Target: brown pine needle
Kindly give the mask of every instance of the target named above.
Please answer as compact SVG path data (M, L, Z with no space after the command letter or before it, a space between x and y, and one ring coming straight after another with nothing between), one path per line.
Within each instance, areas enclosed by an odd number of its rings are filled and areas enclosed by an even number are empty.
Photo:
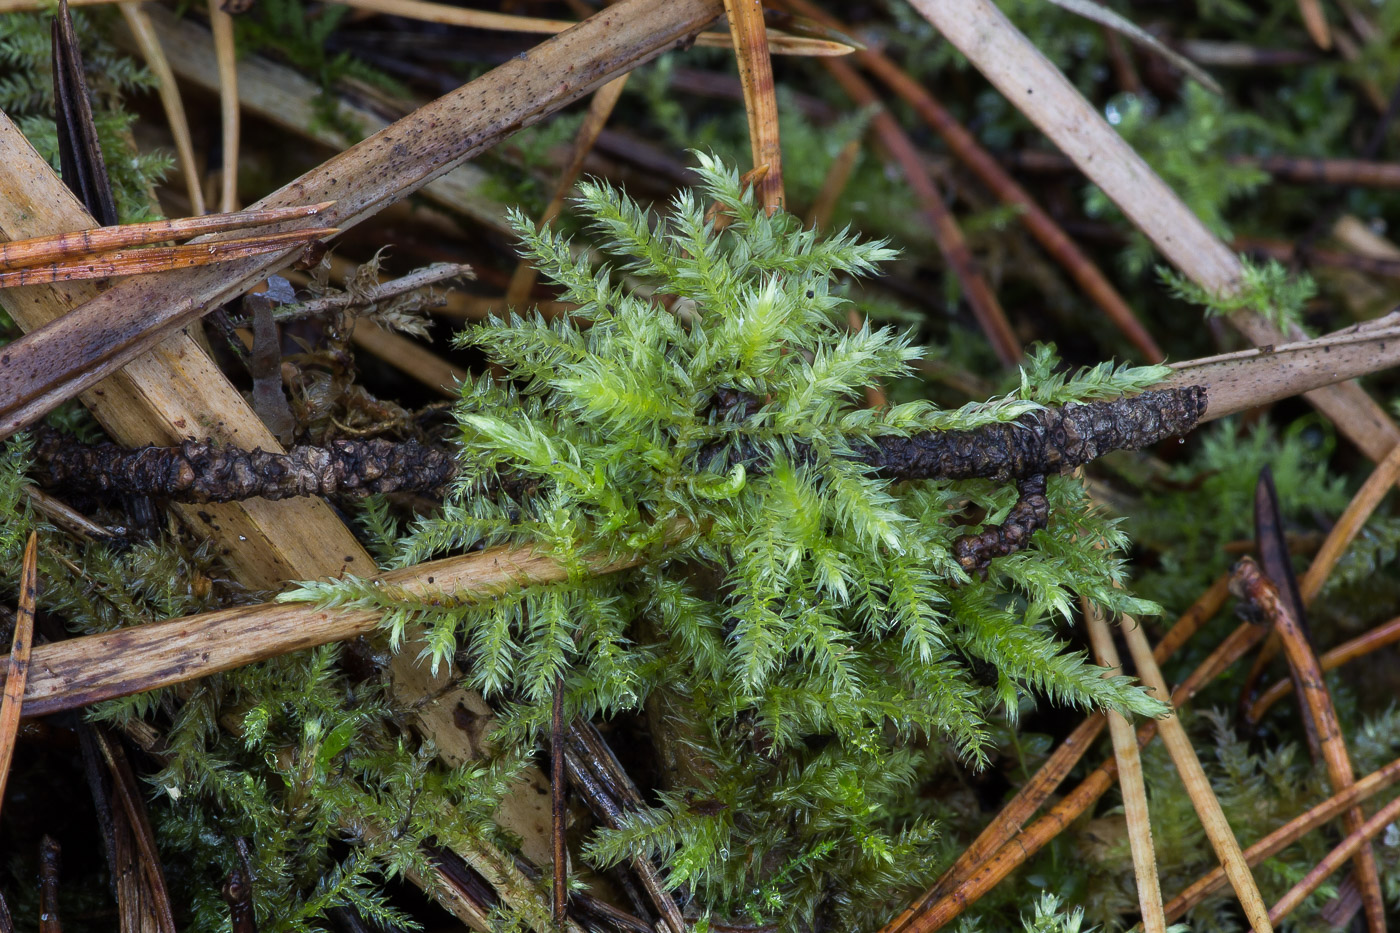
M329 201L314 205L209 215L100 228L0 243L0 272L4 272L93 255L115 249L148 245L200 235L260 226L312 216L331 206L335 202Z
M850 180L862 148L862 141L857 138L847 142L829 167L817 196L810 208L807 219L808 226L817 230L824 230L829 227L836 206L839 202Z
M1397 446L1379 463L1354 496L1327 536L1309 568L1298 584L1304 604L1312 603L1341 556L1372 515L1386 494L1400 478L1400 446Z
M1177 715L1173 713L1159 721L1160 732L1205 831L1255 933L1271 933L1272 927L1267 909L1237 840L1227 821L1206 775ZM1170 695L1145 634L1138 622L1125 614L1122 626L1141 681L1161 699Z
M978 323L1003 365L1011 368L1020 360L1023 350L995 293L980 270L963 233L927 171L916 147L891 114L880 108L871 118L871 127L883 147L898 164L928 219L940 251L955 274ZM874 90L844 61L830 59L825 62L827 69L857 106L864 108L880 106L880 101Z
M1096 713L1087 717L1055 750L1036 773L1002 809L918 903L929 905L934 904L961 884L1017 834L1091 747L1106 723L1104 715ZM1154 650L1154 657L1161 663L1169 658L1207 622L1217 614L1228 596L1229 575L1222 575L1183 613ZM887 928L893 928L914 912L911 908ZM1181 689L1191 689L1193 684L1187 683ZM1201 677L1200 682L1208 681L1210 677Z
M1166 933L1166 924L1151 832L1150 819L1138 745L1133 727L1121 713L1109 710L1107 717L1119 773L1119 778L1143 924L1147 933ZM1105 676L1114 676L1122 673L1122 666L1108 626L1101 611L1086 600L1082 600L1085 622L1099 665L1109 669Z
M1299 689L1303 714L1313 722L1330 783L1335 792L1344 791L1356 781L1333 704L1316 657L1299 622L1273 584L1250 557L1244 557L1236 568L1235 579L1239 592L1272 621ZM1360 845L1355 851L1357 887L1361 893L1371 933L1381 933L1385 928L1384 902L1373 850L1369 845ZM1342 815L1347 833L1356 835L1365 823L1363 811L1357 805Z
M557 34L578 24L571 21L530 17L465 8L422 0L336 0L353 8L423 21L478 29L536 34ZM786 34L775 30L768 30L768 41L774 54L802 56L838 56L850 54L856 47L847 42ZM733 49L732 36L721 32L703 32L697 37L695 45L699 47ZM16 2L34 2L34 0L0 0L0 11Z
M4 792L13 758L30 662L37 594L37 533L32 531L24 552L12 650L7 663L3 697L0 701L0 803L3 803Z
M0 288L36 284L161 272L225 262L271 252L284 251L299 244L329 237L338 232L337 228L314 227L298 230L220 241L193 243L167 247L151 247L129 250L117 250L83 258L59 260L42 265L0 272Z
M882 933L932 933L950 922L1036 853L1085 812L1112 786L1117 773L1117 760L1109 758L1036 821L1017 833L1014 826L1009 829L1008 841L982 862L966 870L964 880L954 885L938 885L882 929ZM1262 637L1263 627L1246 623L1213 653L1172 693L1171 702L1175 707L1184 704L1203 686L1246 652ZM1157 734L1157 724L1149 721L1138 729L1138 742L1142 747ZM1253 634L1253 638L1239 638L1240 633ZM1035 808L1030 807L1024 813L1028 816ZM1055 788L1045 790L1045 797ZM1064 769L1074 767L1071 761Z
M1102 272L1039 204L944 106L921 84L878 49L861 49L855 54L862 66L910 105L922 120L941 137L952 153L964 164L1004 203L1018 206L1017 218L1047 253L1059 263L1079 286L1105 313L1146 358L1154 362L1164 359L1164 354L1125 300ZM783 0L784 5L837 30L847 28L808 0Z
M1249 866L1256 866L1279 853L1301 837L1333 820L1344 811L1400 782L1400 757L1361 779L1345 791L1332 796L1272 832L1245 850L1244 854ZM1223 869L1216 868L1191 884L1167 904L1165 911L1169 920L1175 920L1225 886L1226 880Z
M761 0L725 0L747 115L752 157L755 168L767 165L768 171L756 187L756 197L770 215L782 207L784 197L776 93Z
M593 93L588 110L575 138L569 162L561 173L551 200L540 217L537 229L541 229L558 216L569 193L575 185L587 157L610 116L630 76L630 71L605 84ZM530 263L522 261L516 268L507 286L505 300L508 307L517 308L527 303L537 278L537 271Z
M550 743L551 763L551 827L553 882L552 918L555 931L563 933L567 925L568 883L567 879L568 859L566 840L566 796L564 692L565 686L563 674L558 674L555 679L552 698Z
M1328 651L1318 659L1322 672L1334 670L1349 662L1400 640L1400 616L1377 627ZM1265 691L1248 711L1247 720L1251 723L1258 723L1270 707L1289 693L1292 688L1292 680L1280 680Z
M1350 831L1342 843L1330 852L1301 880L1280 899L1270 911L1270 916L1276 923L1286 917L1320 886L1326 879L1346 862L1368 848L1371 840L1400 816L1400 798L1396 798L1354 830Z

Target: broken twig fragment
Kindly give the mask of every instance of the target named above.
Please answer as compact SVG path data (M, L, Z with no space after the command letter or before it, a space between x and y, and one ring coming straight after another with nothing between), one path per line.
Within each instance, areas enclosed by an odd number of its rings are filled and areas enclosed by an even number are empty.
M45 485L73 488L97 495L125 494L163 497L186 502L225 502L257 497L276 499L298 496L412 491L439 495L457 471L453 453L414 441L340 440L325 448L302 446L282 455L188 441L177 447L128 449L111 444L81 445L52 432L41 432L35 453ZM1133 398L1034 410L1015 420L964 431L931 431L907 437L879 436L859 456L883 477L899 480L992 478L1025 480L1021 506L1010 519L1017 529L992 530L963 546L973 568L1002 552L1011 540L1024 540L1043 523L1043 484L1037 488L1032 478L1072 469L1112 450L1141 448L1192 430L1206 406L1206 390L1194 385L1183 389L1149 391ZM741 462L751 474L766 472L768 454L744 446L728 453L726 467ZM706 449L697 454L700 463L712 467L723 451Z

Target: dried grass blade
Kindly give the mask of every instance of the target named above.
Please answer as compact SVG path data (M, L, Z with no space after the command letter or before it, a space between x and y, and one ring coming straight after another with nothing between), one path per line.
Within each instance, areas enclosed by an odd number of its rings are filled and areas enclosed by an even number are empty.
M1270 933L1273 927L1256 882L1186 733L1174 711L1159 723L1160 732L1205 831L1255 933ZM1124 616L1122 627L1141 680L1151 691L1164 698L1170 695L1141 625L1129 616Z
M1108 711L1107 717L1118 767L1119 777L1143 925L1147 933L1166 933L1166 924L1152 838L1149 813L1138 744L1132 726L1120 712ZM1099 665L1108 669L1104 677L1122 674L1122 666L1106 621L1097 607L1084 600L1083 605L1085 622Z
M237 187L240 145L240 113L235 40L231 15L222 9L220 0L208 0L208 11L220 82L219 91L222 136L219 209L224 212L235 212L238 207Z
M1317 554L1299 584L1300 593L1305 604L1310 603L1318 594L1337 562L1400 476L1400 446L1390 452L1376 467L1354 496L1327 536Z
M444 359L412 339L386 330L367 322L357 322L352 334L352 339L356 346L378 357L442 396L453 399L460 398L460 386L471 381L470 373Z
M115 249L142 246L204 234L209 234L267 225L312 216L330 207L334 201L313 205L209 215L106 227L0 243L0 273L104 252Z
M755 187L758 200L770 214L783 206L782 160L779 133L776 92L761 0L725 0L746 110L754 169L767 166L767 172Z
M186 184L186 191L192 215L203 215L206 209L188 121L175 77L150 17L136 0L123 0L119 4L122 14L140 49L145 63L157 79L157 88L176 149L176 157Z
M71 260L59 260L42 265L0 272L0 288L58 282L164 272L237 260L272 252L285 252L289 247L330 237L339 231L335 228L314 227L244 238L161 247L148 247L131 250L118 250Z
M4 792L13 758L30 664L37 596L37 533L32 531L24 552L12 649L7 662L3 697L0 701L0 804L3 804Z

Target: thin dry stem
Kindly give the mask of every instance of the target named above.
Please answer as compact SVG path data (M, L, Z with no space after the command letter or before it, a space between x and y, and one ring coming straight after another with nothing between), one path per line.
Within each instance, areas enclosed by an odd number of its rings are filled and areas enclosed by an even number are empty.
M203 215L206 209L188 121L174 74L149 16L137 0L124 0L119 4L122 14L140 49L145 63L157 79L159 94L176 150L176 158L185 182L191 213L195 215Z
M1362 635L1343 643L1323 654L1318 660L1323 672L1334 670L1351 661L1359 658L1400 640L1400 616L1370 630ZM1280 680L1264 691L1249 710L1247 716L1249 722L1258 723L1270 707L1287 695L1292 689L1292 680Z
M1312 721L1330 782L1335 792L1342 792L1355 782L1355 777L1332 701L1316 657L1299 622L1273 584L1249 557L1244 557L1236 568L1234 582L1253 605L1271 621L1278 636L1300 692L1299 700L1304 714ZM1355 851L1357 885L1361 894L1369 928L1375 933L1385 930L1385 909L1374 853L1368 844ZM1348 834L1357 834L1366 820L1358 805L1342 815Z
M776 92L761 0L724 0L744 96L754 169L766 166L766 171L756 186L756 198L769 214L783 207L784 195Z
M75 260L117 249L150 245L166 241L273 224L315 215L331 206L332 201L314 205L200 216L110 227L100 227L68 233L14 240L0 244L0 273L67 260Z
M0 803L2 803L14 752L30 665L37 597L37 532L31 532L23 557L12 649L7 661L3 697L0 701Z
M592 95L589 108L575 138L568 163L560 175L551 199L540 218L536 228L542 229L559 215L565 200L577 181L585 161L611 114L630 76L630 71L605 84ZM537 270L529 262L523 261L517 265L506 289L505 302L508 307L517 308L526 304L537 279Z
M219 205L224 213L238 210L237 181L240 145L240 113L235 42L232 17L221 8L221 0L208 0L208 10L220 83L219 91L222 141L222 158Z
M1166 929L1159 878L1157 872L1146 793L1139 750L1134 730L1128 720L1117 711L1108 711L1107 717L1116 760L1143 924L1147 933L1165 933ZM1108 668L1105 677L1122 674L1122 666L1105 618L1097 607L1083 600L1085 622L1099 665Z
M112 277L167 273L171 271L230 262L270 253L285 253L290 246L302 245L329 238L338 232L337 228L313 227L299 230L285 231L229 240L210 241L165 247L147 247L130 250L119 250L0 272L0 288Z
M1232 830L1177 714L1173 712L1159 722L1160 732L1205 831L1255 933L1270 933L1272 926L1258 887ZM1149 691L1164 699L1170 694L1142 627L1131 616L1124 616L1122 627L1140 678Z

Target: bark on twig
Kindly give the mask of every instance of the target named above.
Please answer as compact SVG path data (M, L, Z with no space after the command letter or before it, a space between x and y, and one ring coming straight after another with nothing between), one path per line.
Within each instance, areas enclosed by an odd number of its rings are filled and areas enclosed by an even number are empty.
M1208 293L1229 295L1240 290L1244 270L1238 258L1197 217L1061 73L996 7L992 0L911 0L912 4L1091 179L1157 247L1168 260ZM1400 441L1400 429L1378 404L1353 382L1312 390L1307 397L1370 459L1379 460ZM1228 320L1257 346L1278 345L1290 339L1257 312L1237 312Z
M228 502L257 496L274 499L297 496L409 491L439 494L455 473L453 454L412 441L340 440L327 448L298 447L285 454L250 451L193 441L171 448L126 449L110 444L88 446L68 442L54 432L42 432L35 451L46 484L106 495L124 494L163 497L185 502ZM958 558L969 569L981 569L990 558L1014 549L1047 520L1042 475L1070 470L1112 450L1141 448L1192 430L1206 407L1206 390L1197 387L1147 392L1132 398L1039 409L1012 421L964 431L929 432L908 437L879 437L859 457L888 479L1024 479L1023 499L1005 527L966 541ZM766 455L744 444L734 451L702 451L698 460L708 465L717 455L759 474L767 469Z

